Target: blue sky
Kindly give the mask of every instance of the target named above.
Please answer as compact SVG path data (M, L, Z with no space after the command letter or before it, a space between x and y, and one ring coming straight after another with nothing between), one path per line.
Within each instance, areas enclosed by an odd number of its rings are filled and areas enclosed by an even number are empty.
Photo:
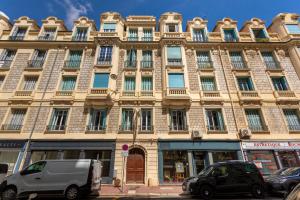
M169 11L173 11L181 13L185 22L197 16L208 19L209 30L211 30L219 19L226 17L230 17L238 21L239 29L245 21L250 19L253 17L258 17L266 21L268 26L271 22L273 17L281 12L291 12L300 14L300 0L0 0L0 11L2 11L8 15L12 21L21 16L28 16L41 24L41 20L46 18L48 16L56 16L61 19L65 20L66 25L70 28L72 24L72 21L82 15L94 19L98 28L99 28L99 19L100 13L107 11L115 11L120 13L124 17L130 15L155 15L159 20L159 16L164 12Z

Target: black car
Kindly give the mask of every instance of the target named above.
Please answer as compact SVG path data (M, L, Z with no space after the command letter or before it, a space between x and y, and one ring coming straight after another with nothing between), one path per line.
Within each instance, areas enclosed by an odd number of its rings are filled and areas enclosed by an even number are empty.
M282 193L290 192L299 182L300 184L300 167L293 167L291 168L287 168L279 173L276 173L266 178L265 179L266 182L269 190L271 192L284 192Z
M263 198L265 189L265 183L263 178L256 166L252 162L236 161L228 161L226 162L222 162L216 163L207 167L196 176L188 179L183 183L183 190L187 190L193 195L200 195L201 198L206 199L211 199L215 195L221 194L226 195L249 193L253 195L256 198Z

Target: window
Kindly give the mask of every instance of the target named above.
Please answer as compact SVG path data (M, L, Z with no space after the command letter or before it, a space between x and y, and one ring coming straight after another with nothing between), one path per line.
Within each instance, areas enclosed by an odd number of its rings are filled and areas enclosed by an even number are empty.
M209 52L197 52L197 63L199 68L202 69L212 68L212 65L210 57Z
M193 41L204 42L208 41L207 40L207 38L205 34L205 30L203 29L194 29L193 32Z
M237 157L237 152L231 151L224 151L220 152L212 152L213 160L214 163L219 162L221 162L231 160L235 160L239 159Z
M29 91L33 91L35 88L38 78L37 76L26 76L24 77L24 81L23 88L21 89Z
M234 29L225 29L223 30L224 34L224 41L227 42L237 42L237 37L236 33Z
M153 67L152 56L152 51L148 50L150 51L144 51L142 52L143 58L142 62L140 63L142 63L141 67L144 68L151 68Z
M170 73L168 74L169 84L169 88L183 88L185 87L184 80L184 74L182 73Z
M93 88L108 88L109 80L109 73L95 73L94 79Z
M131 49L127 51L127 60L125 64L125 66L130 68L134 68L136 67L137 51L133 49Z
M267 35L265 29L252 29L253 34L256 40L257 39L263 39L267 38Z
M52 150L47 151L49 150L45 151L32 151L30 161L30 163L32 163L42 160L52 160L59 159L58 157L58 153L60 152Z
M26 109L12 109L11 112L11 114L8 121L10 123L5 125L3 127L4 130L21 130L25 116L26 112Z
M87 40L87 36L88 28L81 27L77 27L75 35L73 38L74 41L85 41Z
M50 125L48 126L48 130L53 131L61 131L65 130L66 126L68 111L68 109L64 109L56 108L53 111L53 113L50 121Z
M11 37L9 38L12 40L23 40L27 31L27 27L15 27L14 32L13 32Z
M186 116L186 111L184 110L171 110L170 113L170 130L173 131L180 131L187 130L187 126L186 121L187 123Z
M44 50L37 50L39 49L35 50L31 61L29 61L29 65L32 67L42 67L44 63L44 61L46 57L46 51Z
M116 30L116 23L104 23L103 26L103 31L106 32L115 32Z
M152 110L150 109L141 109L141 131L152 131Z
M55 36L56 31L56 27L46 27L48 28L44 28L44 30L41 36L39 36L39 39L42 40L53 40Z
M153 39L152 29L143 29L143 36L142 40L145 41L152 41Z
M167 24L166 27L166 32L178 32L178 24Z
M101 172L102 177L109 177L110 168L111 160L111 155L112 151L110 150L86 150L84 151L85 155L85 159L91 159L100 160L102 165L102 174Z
M138 30L136 29L129 29L129 34L128 41L138 41Z
M266 129L263 122L260 110L256 109L246 109L245 111L247 119L248 125L251 131L262 131L266 130Z
M135 77L125 77L125 81L124 88L125 91L134 91L135 89Z
M79 150L65 150L63 153L63 159L79 159L80 157L80 155L81 151Z
M200 78L201 82L202 90L205 91L215 91L217 90L216 87L215 81L214 77L202 77Z
M82 51L80 50L70 50L69 55L69 59L70 60L66 61L66 66L64 67L73 68L79 68L81 63L82 53Z
M153 90L152 81L152 77L142 77L142 91L151 91Z
M76 83L76 81L77 77L67 76L63 76L62 79L61 88L59 88L63 91L70 91L74 90Z
M126 131L132 131L133 129L133 118L134 114L133 109L123 109L122 112L122 121L121 130Z
M231 63L233 67L233 68L238 69L244 69L246 68L243 57L241 52L230 52L230 55Z
M210 131L224 131L225 129L223 120L222 113L220 109L206 109L206 115L207 125L207 129Z
M286 77L272 77L271 79L274 87L276 91L285 91L289 89L287 82L285 78Z
M254 89L254 87L252 81L250 77L238 77L237 80L239 88L242 91L253 91Z
M113 47L111 46L101 46L98 60L98 64L107 63L109 63L109 65L112 59L112 51Z
M1 55L0 60L0 68L4 68L8 67L6 68L10 67L11 64L15 56L16 52L15 50L4 49L4 50Z
M35 163L29 166L24 170L20 172L22 174L20 175L25 175L38 173L42 172L46 164L46 162L45 161L41 161L36 163Z
M179 46L168 46L167 48L167 52L168 64L171 65L181 65L182 63L181 51L181 47Z
M92 108L90 111L90 119L88 127L88 130L93 131L100 131L105 130L106 126L106 119L107 113L106 109L96 109Z
M288 126L289 130L293 131L296 130L300 130L300 122L298 110L294 109L285 109L283 110Z
M261 167L258 168L262 175L269 175L274 174L274 172L278 169L273 151L269 151L265 150L259 151L255 150L257 151L247 151L247 156L249 161L254 163Z
M287 29L289 34L300 34L300 26L297 24L287 24L285 25Z
M9 151L5 151L5 150L0 151L0 163L4 163L8 164L8 170L7 175L9 175L13 173L14 171L15 165L18 159L19 155L19 150L17 149L13 149L15 150L10 149Z
M276 61L274 57L272 52L263 52L261 53L265 64L268 70L269 69L279 69L279 66L278 66Z

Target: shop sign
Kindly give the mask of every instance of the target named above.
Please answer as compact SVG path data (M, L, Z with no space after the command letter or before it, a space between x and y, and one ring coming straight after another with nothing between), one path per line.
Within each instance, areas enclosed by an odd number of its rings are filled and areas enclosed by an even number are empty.
M296 149L300 149L300 142L243 142L242 144L242 148L245 149L272 149L270 150L277 149L292 149L292 150Z
M20 141L7 141L5 142L0 142L0 148L22 148L24 146L24 142Z

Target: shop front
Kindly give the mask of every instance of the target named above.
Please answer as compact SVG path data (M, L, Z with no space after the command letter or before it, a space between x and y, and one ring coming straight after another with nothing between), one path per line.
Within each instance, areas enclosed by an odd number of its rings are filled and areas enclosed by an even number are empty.
M207 166L214 163L229 160L243 160L242 153L240 147L240 143L237 141L228 142L212 141L158 141L158 154L159 176L159 180L160 184L173 184L180 183L186 178L194 175L199 173L203 169Z
M9 166L8 170L8 174L11 174L16 172L17 171L18 171L23 156L23 152L25 147L26 142L21 140L12 140L14 141L8 140L3 140L1 141L0 142L0 163L7 163Z
M300 162L299 158L300 152L300 141L284 141L280 142L274 141L257 141L253 142L242 142L242 147L245 159L254 162L264 176L267 176L273 173L277 170L283 168L300 166Z
M26 165L37 161L47 159L45 160L56 159L92 159L101 160L103 166L102 171L103 183L112 183L115 153L115 142L111 141L100 142L82 141L65 141L61 142L51 141L33 141L30 146L30 151L26 159Z

